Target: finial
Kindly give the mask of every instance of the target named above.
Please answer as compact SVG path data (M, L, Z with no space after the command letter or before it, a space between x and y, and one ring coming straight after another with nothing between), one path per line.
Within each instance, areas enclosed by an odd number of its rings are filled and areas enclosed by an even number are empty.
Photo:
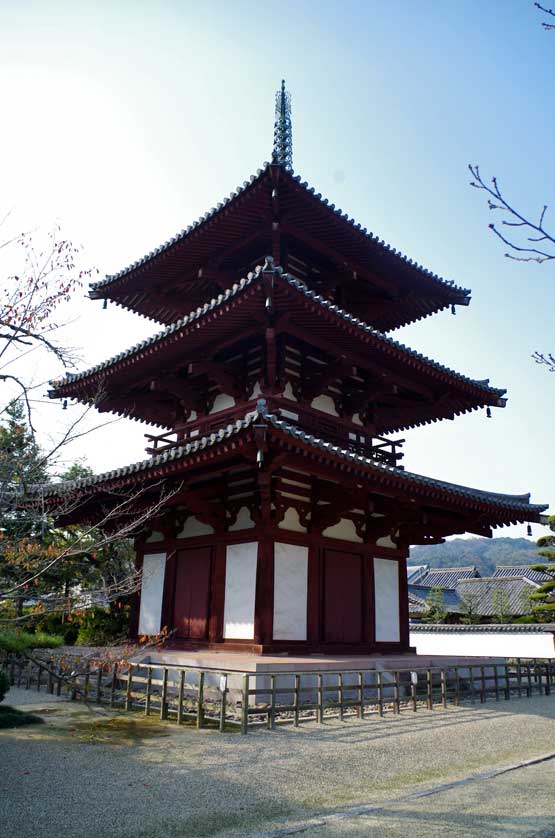
M281 81L281 89L276 93L274 133L274 142L273 147L272 162L282 166L288 170L292 170L292 134L291 111L291 98L290 93L286 91L285 84L285 79Z

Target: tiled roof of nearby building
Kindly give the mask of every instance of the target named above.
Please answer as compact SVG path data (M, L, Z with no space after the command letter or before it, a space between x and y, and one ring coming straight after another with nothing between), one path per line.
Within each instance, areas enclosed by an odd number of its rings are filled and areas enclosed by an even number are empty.
M491 577L489 578L466 579L459 581L456 588L457 593L461 599L471 602L474 613L480 616L486 617L499 615L500 611L506 612L508 616L518 616L530 612L529 595L537 589L538 585L530 580L519 577Z
M456 568L430 568L418 581L419 585L424 585L430 587L437 587L454 589L460 579L476 578L480 576L479 572L475 566L467 566Z
M530 495L509 495L484 491L442 481L405 471L368 458L313 436L267 412L267 406L265 400L259 400L256 411L208 436L171 449L157 456L106 473L75 481L47 484L35 487L35 492L42 493L44 497L55 496L69 492L76 492L124 478L129 478L138 473L158 472L162 466L180 461L235 437L256 423L265 424L285 435L353 466L359 466L379 476L380 483L393 482L409 487L415 492L441 491L443 497L449 497L456 502L465 501L498 509L502 515L508 513L519 521L538 520L546 505L530 504Z
M553 576L542 571L534 570L529 565L520 565L518 566L497 566L493 575L494 578L503 577L523 577L540 584L544 582L553 580ZM542 564L541 558L538 556L538 564Z
M419 565L415 566L407 565L407 582L417 584L429 568L429 565Z
M455 613L460 611L460 599L455 589L442 589L443 600L442 605L445 610L451 613ZM430 595L434 589L433 587L420 584L411 584L409 581L408 588L409 594L417 600L426 604Z

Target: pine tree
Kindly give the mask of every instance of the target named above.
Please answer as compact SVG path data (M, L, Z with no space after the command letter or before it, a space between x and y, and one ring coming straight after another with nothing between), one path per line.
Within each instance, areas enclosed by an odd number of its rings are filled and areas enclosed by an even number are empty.
M537 553L542 557L548 561L546 563L533 565L533 569L542 571L549 575L552 579L546 581L530 596L533 612L536 617L541 620L552 620L555 616L555 515L549 518L549 524L552 534L541 537L537 542L537 546L541 548Z

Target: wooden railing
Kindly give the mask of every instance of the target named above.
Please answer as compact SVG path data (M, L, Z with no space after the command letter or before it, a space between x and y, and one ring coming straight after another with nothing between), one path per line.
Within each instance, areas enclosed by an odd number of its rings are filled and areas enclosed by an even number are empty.
M267 400L271 411L306 432L346 449L391 466L401 468L400 462L404 456L401 450L405 439L389 439L379 436L371 436L366 429L343 418L335 418L315 409L276 397L272 397ZM246 412L244 406L240 410L236 407L227 409L175 430L156 435L144 434L148 444L145 451L149 454L155 456L183 444L216 431L239 418L243 418Z
M211 727L222 732L235 729L245 734L252 729L311 721L321 723L333 718L341 720L378 718L391 714L494 700L550 695L555 684L555 659L519 659L473 665L390 670L313 671L249 673L240 671L171 666L160 663L107 663L93 659L58 662L53 658L47 659L9 654L1 661L12 685L90 703L103 704L129 712L138 711L180 724L189 723L198 728Z

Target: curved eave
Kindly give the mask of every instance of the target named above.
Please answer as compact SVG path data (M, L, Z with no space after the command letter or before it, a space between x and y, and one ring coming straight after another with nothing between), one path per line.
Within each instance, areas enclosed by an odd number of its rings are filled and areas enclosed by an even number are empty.
M275 441L294 453L303 452L320 463L324 461L339 472L346 471L371 479L374 491L410 491L411 496L432 504L447 505L449 509L480 513L493 527L522 522L540 522L542 513L547 509L547 505L530 504L530 495L509 495L494 493L437 480L388 466L326 442L287 423L266 411L266 404L262 399L254 412L217 432L147 460L82 480L33 487L35 495L53 499L67 497L68 494L78 496L88 495L139 482L152 477L159 479L181 472L189 466L202 464L238 450L246 443L255 442L257 431L264 426Z
M220 296L150 338L106 361L84 372L70 375L60 381L51 381L52 389L48 392L51 398L75 398L84 403L92 403L106 379L139 364L143 364L157 352L170 351L177 341L183 342L191 335L198 339L201 332L223 317L231 317L261 290L263 276L270 276L275 285L276 294L284 293L280 304L285 307L291 300L305 311L311 312L320 322L331 323L340 329L345 338L359 341L363 349L370 346L401 366L406 373L414 373L453 386L461 399L457 406L448 403L442 408L422 405L419 415L404 423L389 422L382 432L396 432L467 413L485 406L505 407L504 389L490 387L488 381L475 381L421 354L370 326L314 292L307 289L305 284L269 264L247 277ZM127 411L115 410L116 415L133 415ZM152 419L138 417L153 424ZM263 301L261 297L256 301L262 306ZM110 410L108 403L105 409Z
M301 200L316 225L320 222L328 226L338 244L338 252L349 258L356 258L372 271L371 264L379 263L384 275L401 277L416 285L416 293L413 299L405 303L392 301L390 317L383 315L382 329L395 329L426 317L452 305L469 305L470 290L459 287L412 260L360 225L297 176L281 167L266 163L260 170L227 198L191 225L145 256L118 272L90 285L89 295L93 299L111 299L119 305L161 322L167 322L159 305L153 309L152 298L145 297L146 290L139 291L142 280L148 278L151 286L158 272L162 276L174 259L177 263L180 255L190 246L196 244L200 247L201 239L219 226L222 232L229 216L248 204L267 179L269 189L276 180ZM299 228L308 228L309 222L305 218Z

